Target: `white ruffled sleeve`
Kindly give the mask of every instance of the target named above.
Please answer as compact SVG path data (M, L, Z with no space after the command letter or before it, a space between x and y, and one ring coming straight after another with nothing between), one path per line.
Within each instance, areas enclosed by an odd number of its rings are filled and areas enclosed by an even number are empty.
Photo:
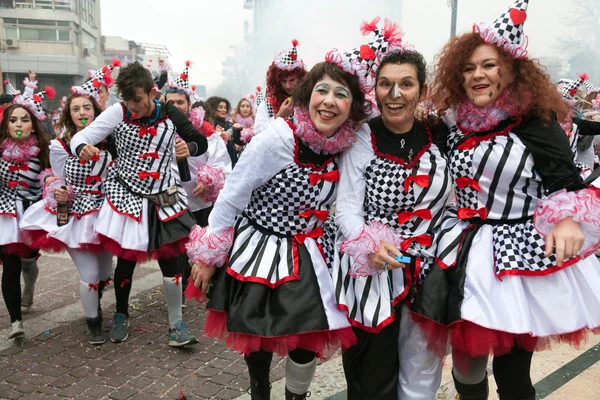
M207 139L209 148L208 152L209 154L206 164L208 164L219 169L224 173L225 177L229 176L232 170L232 163L225 143L219 135L214 134L214 135Z
M378 274L382 271L372 267L370 261L369 254L378 251L381 239L399 245L398 240L392 228L384 224L375 221L365 224L364 200L366 184L365 177L365 168L374 155L371 140L370 127L365 123L357 133L357 142L340 157L340 180L338 188L336 207L336 224L341 234L341 240L337 242L342 252L353 257L353 264L349 274L353 276L366 276Z
M224 263L233 242L234 224L236 219L246 207L250 200L253 191L267 182L280 171L293 163L294 138L293 133L285 121L281 119L272 124L259 136L254 138L243 152L235 168L227 179L224 187L219 196L209 217L209 224L205 229L195 225L190 234L190 239L186 247L189 258L194 262L200 262L205 265L221 267Z
M58 140L55 139L50 141L50 156L49 154L50 163L53 175L60 178L64 178L64 167L65 163L69 156L66 150L63 146Z
M101 113L90 125L73 136L70 143L70 147L73 154L77 154L77 149L80 144L91 144L93 145L101 142L109 135L110 135L123 119L123 108L120 103L116 103Z
M270 118L265 102L263 101L259 106L256 112L255 122L254 127L254 135L257 135L266 129L268 125L275 118Z
M600 248L600 189L593 187L587 188L569 192L565 190L558 191L553 193L546 198L538 202L538 207L534 215L534 219L535 227L542 235L546 236L550 233L557 223L566 218L571 217L573 221L578 222L585 238L584 244L578 254L579 257L583 259L591 255Z

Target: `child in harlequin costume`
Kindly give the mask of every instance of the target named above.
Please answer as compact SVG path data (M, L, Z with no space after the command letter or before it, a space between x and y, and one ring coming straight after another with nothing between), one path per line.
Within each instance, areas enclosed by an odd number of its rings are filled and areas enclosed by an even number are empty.
M192 213L197 224L202 227L208 225L208 219L212 206L224 184L225 179L232 170L231 161L225 142L209 123L204 120L205 113L202 107L192 108L191 100L194 93L190 88L188 77L188 70L190 63L188 60L182 74L174 80L168 80L169 87L165 92L165 101L174 105L189 118L199 134L207 137L208 147L206 152L200 156L187 158L192 180L181 183L188 197L188 208ZM191 268L186 259L183 277L183 291L186 287L191 273ZM177 171L177 161L173 159L173 169Z
M96 345L103 344L105 339L102 333L102 318L100 304L103 289L110 281L112 254L102 248L101 239L93 232L98 214L104 202L104 193L103 182L107 179L108 167L115 155L113 142L103 142L96 145L101 150L96 158L86 162L75 156L69 147L71 139L92 122L101 113L99 89L104 85L108 90L114 84L107 65L93 74L94 78L81 86L76 86L71 89L73 94L66 100L59 124L62 134L50 142L50 169L43 172L41 179L44 183L43 200L28 209L19 225L33 238L32 247L48 251L67 251L78 269L81 278L79 288L80 297L86 317L88 343ZM68 223L62 226L57 225L57 201L69 201Z
M368 113L363 90L364 75L346 72L333 61L316 64L294 93L294 122L277 118L247 146L221 192L205 228L194 227L187 246L190 259L195 262L192 273L194 284L205 292L211 278L216 272L217 278L212 296L207 305L208 314L204 330L205 335L225 340L226 345L236 351L244 352L250 375L252 399L270 399L269 370L273 352L289 355L286 366L286 399L305 399L316 368L316 356L322 356L326 348L348 347L354 343L355 337L344 313L337 308L330 272L333 244L323 228L331 205L335 200L339 174L337 161L339 153L350 148L354 142L353 121L363 121ZM363 124L358 134L367 134L367 125ZM193 294L191 284L185 294Z
M339 230L335 248L333 279L339 308L345 310L358 338L358 343L343 352L343 362L348 388L348 399L382 399L433 400L441 380L442 360L429 350L420 330L411 320L408 305L433 262L434 247L432 237L434 230L440 223L451 185L444 154L446 133L440 125L415 120L416 106L426 94L426 64L423 56L404 43L397 25L386 20L383 28L377 27L378 18L362 26L363 31L376 33L374 40L356 51L355 61L341 65L365 64L375 83L375 98L382 115L369 121L370 130L363 135L357 133L357 142L340 158L340 181L336 206L336 224ZM402 262L393 259L399 254L408 258ZM371 65L368 60L375 54L381 54Z
M523 28L527 15L528 1L518 1L492 25L474 25L474 32L451 40L440 55L431 99L449 128L447 156L458 207L448 211L442 222L436 250L436 262L418 293L412 309L415 318L425 329L432 349L444 354L448 340L452 347L454 380L460 399L488 399L487 367L489 355L493 355L494 376L500 400L534 400L535 392L529 373L533 351L548 346L553 340L577 343L584 338L586 332L600 327L600 263L593 255L600 245L600 191L584 185L574 164L567 138L559 123L570 120L569 110L540 67L528 58Z
M254 128L254 135L262 132L273 119L279 117L293 120L293 102L291 97L295 87L300 84L306 75L306 69L304 63L298 56L297 48L298 42L295 38L292 42L293 47L282 51L277 55L267 71L266 80L266 90L265 101L261 102L257 109Z
M95 230L102 240L105 248L119 257L114 278L117 307L110 338L116 343L128 338L128 299L134 269L137 262L156 258L163 274L163 282L169 317L169 345L177 347L197 343L196 338L191 335L182 319L182 295L181 282L183 249L194 220L187 207L187 196L171 166L174 148L177 155L190 155L197 156L203 154L207 147L206 139L198 134L185 115L172 105L160 103L154 99L156 92L150 73L136 61L121 69L116 84L124 102L113 105L103 112L92 124L73 137L70 144L71 151L86 162L101 152L91 143L100 143L111 133L114 138L118 157L112 164L104 184L106 199L98 215ZM189 143L175 143L176 134Z
M27 209L41 198L42 189L38 178L42 170L49 166L48 154L49 138L45 132L40 121L46 117L41 106L44 97L53 98L55 90L47 86L45 90L30 97L19 95L12 101L16 102L5 110L0 128L1 141L0 146L0 206L0 258L2 262L2 294L10 316L11 324L9 338L15 338L24 335L21 307L21 291L20 280L22 268L29 260L35 260L38 252L27 245L27 238L18 226Z

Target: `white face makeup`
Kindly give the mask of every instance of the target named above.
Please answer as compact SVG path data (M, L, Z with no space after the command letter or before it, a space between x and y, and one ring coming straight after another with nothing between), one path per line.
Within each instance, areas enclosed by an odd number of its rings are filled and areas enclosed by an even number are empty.
M78 131L82 130L92 122L95 118L95 111L93 106L91 102L88 98L84 97L76 97L71 100L70 107L70 116L77 130Z
M312 93L309 105L309 114L311 119L319 132L328 137L332 136L345 121L349 116L352 103L352 94L349 88L344 84L336 81L327 75L324 75L322 79L316 83Z

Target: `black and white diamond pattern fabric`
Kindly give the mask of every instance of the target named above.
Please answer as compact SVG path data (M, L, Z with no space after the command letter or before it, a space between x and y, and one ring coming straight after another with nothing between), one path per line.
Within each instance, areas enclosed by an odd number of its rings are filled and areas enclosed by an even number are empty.
M335 183L322 180L314 185L310 184L310 174L314 172L309 168L293 164L278 173L265 184L253 192L249 203L245 210L245 214L254 222L269 231L284 236L292 236L298 233L305 233L315 228L309 225L314 218L305 218L298 215L306 211L327 209L334 196L329 196L328 204L322 204L322 197L335 190ZM322 173L331 171L336 168L336 163L330 163Z
M35 157L31 158L27 164L20 165L11 163L0 157L0 170L4 172L0 176L0 214L8 214L16 216L15 200L38 201L41 197L41 188L38 177L41 171L39 159ZM26 168L24 170L16 167ZM10 170L12 166L13 171Z
M272 118L274 118L275 115L273 107L269 101L265 99L265 103L269 117Z
M337 227L335 223L335 215L330 215L322 226L323 230L323 236L316 239L317 242L321 247L325 256L325 260L330 270L333 266L334 260L334 255L335 239L337 231Z
M357 73L361 74L364 76L373 75L376 71L377 61L378 61L377 57L370 60L363 59L361 56L361 49L360 47L344 53L344 57L348 59L351 66L355 67L362 64L361 68L355 68ZM375 30L376 38L374 41L368 43L367 46L372 50L374 55L380 54L386 54L387 52L388 43L381 34L379 29Z
M492 26L499 36L508 40L508 42L518 45L522 43L524 38L523 27L524 17L522 22L518 20L516 22L513 18L513 13L522 13L527 11L528 4L528 0L517 1L510 9L494 22Z
M456 149L451 152L449 162L450 172L454 180L465 177L468 178L473 178L473 157L474 149L466 150L460 150ZM459 189L457 187L455 191L457 202L460 208L478 209L478 192L470 186Z
M588 95L589 94L594 93L600 93L600 87L597 86L593 84L588 81L585 81L584 84L587 90Z
M104 186L106 197L110 204L121 213L132 217L139 221L141 220L141 215L143 204L143 198L138 195L135 195L124 187L119 180L119 175L118 171L120 159L116 159L108 169L108 174Z
M553 254L546 258L544 254L545 244L545 238L535 229L532 219L525 223L510 225L498 225L493 227L493 232L494 252L496 264L496 273L499 277L512 274L534 275L538 274L541 275L549 273L548 270L556 267L556 260Z
M100 209L104 200L103 191L104 179L106 178L108 165L112 159L109 153L105 151L101 151L99 161L89 161L83 164L80 161L77 157L70 157L65 161L64 172L66 180L73 186L75 193L75 198L70 208L70 212L81 216L92 211L96 211Z

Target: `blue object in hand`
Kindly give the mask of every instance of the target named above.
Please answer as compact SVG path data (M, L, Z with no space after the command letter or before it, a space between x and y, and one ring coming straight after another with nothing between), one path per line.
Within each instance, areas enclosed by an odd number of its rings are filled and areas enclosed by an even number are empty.
M404 264L410 264L411 260L411 258L407 256L396 256L395 259L397 261Z

